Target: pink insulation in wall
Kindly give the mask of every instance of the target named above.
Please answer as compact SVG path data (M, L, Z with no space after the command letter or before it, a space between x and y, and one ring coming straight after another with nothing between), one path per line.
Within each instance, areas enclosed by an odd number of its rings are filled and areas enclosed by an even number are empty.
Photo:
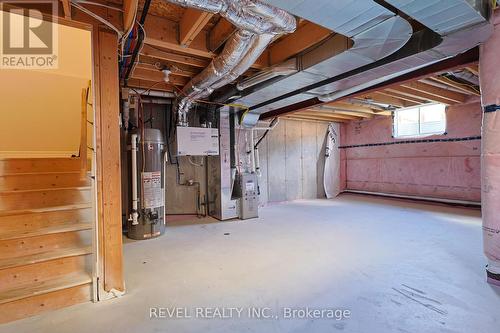
M479 100L465 104L447 107L447 134L443 135L411 139L392 139L392 117L382 117L363 121L344 123L341 127L341 170L341 183L345 189L419 196L474 201L479 202L481 198L480 171L481 133L482 110ZM427 139L461 139L456 141L449 141L425 143L411 143L393 144L391 143L412 140L422 141ZM369 144L381 144L383 145L365 146Z
M479 67L480 71L481 96L484 113L482 133L483 143L482 150L482 206L483 228L484 251L488 261L487 272L488 282L500 286L500 143L500 78L498 62L498 55L500 51L500 12L496 11L493 20L495 29L493 35L486 43L481 46Z

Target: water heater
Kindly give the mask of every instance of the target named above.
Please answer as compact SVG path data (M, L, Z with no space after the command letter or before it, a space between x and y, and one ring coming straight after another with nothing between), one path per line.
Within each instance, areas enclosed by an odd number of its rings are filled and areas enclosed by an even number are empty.
M164 166L165 160L163 135L160 130L147 128L142 131L138 130L129 134L128 142L130 143L128 151L130 155L129 160L131 164L130 170L129 193L131 193L131 199L128 204L127 236L130 238L139 240L157 237L165 232L165 204L164 191L165 187L164 174Z

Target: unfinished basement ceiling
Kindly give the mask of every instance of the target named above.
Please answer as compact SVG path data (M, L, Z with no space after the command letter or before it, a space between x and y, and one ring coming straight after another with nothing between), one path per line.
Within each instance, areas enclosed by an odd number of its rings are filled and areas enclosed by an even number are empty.
M320 104L314 107L301 109L282 114L282 117L301 120L314 120L330 122L346 122L392 115L392 111L400 109L433 103L439 103L447 105L453 105L465 103L472 99L477 99L480 95L479 86L474 83L478 78L478 65L472 65L437 75L391 85L368 92L356 94L352 96L343 98L338 101Z
M453 103L457 101L437 97L428 98L427 88L451 90L452 94L468 96L476 93L477 84L469 82L458 74L440 75L425 82L420 81L411 84L425 88L403 86L379 92L373 96L358 96L354 99L344 99L356 92L472 48L488 37L491 32L489 2L481 0L470 1L456 0L426 5L422 2L394 0L388 1L315 1L313 5L309 0L288 1L266 0L265 2L294 14L299 19L296 31L275 39L252 66L235 82L217 90L209 99L221 103L235 103L251 108L244 121L250 126L266 114L286 107L290 110L301 110L300 103L310 101L318 107L327 108L332 105L320 106L337 100L357 106L390 99L396 103L384 103L391 109L429 102ZM161 90L177 94L221 52L225 43L237 29L220 15L179 6L160 0L152 0L145 24L147 35L136 65L125 85L138 88ZM347 110L338 107L337 121L364 118L364 114L341 114ZM168 83L163 82L163 69L171 70ZM388 112L372 105L367 108L382 115ZM284 66L290 70L284 74L276 74ZM250 83L241 88L237 83L244 82L246 78ZM338 14L339 20L325 19ZM140 0L139 10L146 2ZM465 69L465 74L476 75ZM460 12L460 19L453 19ZM419 90L418 97L412 94ZM113 0L117 5L122 1Z

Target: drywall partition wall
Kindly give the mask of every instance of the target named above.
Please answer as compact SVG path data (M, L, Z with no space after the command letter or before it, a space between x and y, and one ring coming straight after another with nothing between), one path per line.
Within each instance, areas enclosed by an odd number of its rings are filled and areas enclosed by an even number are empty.
M262 175L259 179L260 197L260 204L264 205L269 202L278 202L302 199L324 198L323 175L326 135L328 124L323 122L301 121L281 119L275 129L271 131L261 143L259 147ZM259 135L264 134L259 131Z
M441 198L480 202L480 161L481 109L479 100L471 103L447 107L447 135L433 136L412 140L438 139L444 141L425 143L391 144L409 139L392 139L392 117L382 117L364 121L341 124L342 168L342 179L346 189ZM380 143L384 145L363 146Z
M91 31L80 29L59 24L53 24L54 29L58 30L58 68L33 70L27 69L0 69L0 158L19 157L66 157L79 154L81 125L82 89L87 88L92 75L91 46Z

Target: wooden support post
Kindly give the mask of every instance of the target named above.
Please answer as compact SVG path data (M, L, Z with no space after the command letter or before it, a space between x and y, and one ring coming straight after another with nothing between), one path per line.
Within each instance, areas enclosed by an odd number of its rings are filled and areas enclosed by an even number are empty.
M94 56L95 88L95 100L96 162L97 166L96 171L98 206L99 267L100 291L124 291L122 252L121 186L120 155L119 102L119 79L117 58L118 41L115 33L103 30L97 30L94 36L94 48L95 52Z

